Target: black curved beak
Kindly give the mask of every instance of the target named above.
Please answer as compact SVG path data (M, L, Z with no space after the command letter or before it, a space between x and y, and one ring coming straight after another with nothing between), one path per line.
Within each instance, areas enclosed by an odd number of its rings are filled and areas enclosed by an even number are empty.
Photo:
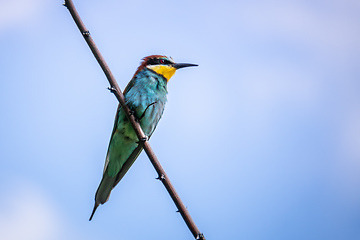
M186 67L191 67L198 66L197 64L183 63L177 63L173 64L173 67L177 69L178 69Z

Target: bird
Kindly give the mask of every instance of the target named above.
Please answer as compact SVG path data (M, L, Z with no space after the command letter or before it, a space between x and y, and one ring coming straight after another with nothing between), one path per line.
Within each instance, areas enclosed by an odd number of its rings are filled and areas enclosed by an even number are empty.
M147 137L148 140L153 133L163 113L167 99L167 84L170 78L175 74L176 70L187 67L199 66L197 64L183 63L175 63L171 57L167 57L163 55L152 55L143 58L141 64L124 90L124 96L126 104ZM91 221L98 206L108 201L111 192L124 176L141 152L143 148L132 126L120 104L119 103L117 110L113 129L107 151L102 179L96 191L94 208L89 219Z

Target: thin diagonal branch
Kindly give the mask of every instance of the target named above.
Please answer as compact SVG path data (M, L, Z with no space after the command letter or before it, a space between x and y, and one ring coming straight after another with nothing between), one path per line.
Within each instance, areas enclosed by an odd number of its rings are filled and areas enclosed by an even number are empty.
M125 102L125 99L116 81L109 68L88 31L85 26L76 10L72 0L65 0L64 6L66 6L80 31L95 57L105 74L108 80L111 87L110 89L114 94L118 100L131 123L140 142L142 142L143 147L150 160L156 171L159 177L158 179L161 180L171 197L188 227L191 232L195 238L201 240L205 240L204 236L199 230L195 224L188 211L183 203L158 160L149 143L146 139L145 135L141 128L139 123L135 121L135 117L131 113Z

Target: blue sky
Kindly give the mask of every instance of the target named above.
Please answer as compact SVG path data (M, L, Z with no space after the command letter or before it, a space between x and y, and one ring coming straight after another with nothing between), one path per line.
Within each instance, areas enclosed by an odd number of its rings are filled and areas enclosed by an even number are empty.
M197 63L200 67L181 70L169 81L168 103L163 117L150 142L159 159L199 228L208 239L246 239L257 240L308 239L360 239L360 15L360 2L355 0L313 1L130 1L74 1L82 18L123 90L144 56L158 54L172 56L175 61ZM156 173L145 154L141 155L128 173L113 192L108 203L99 207L93 221L88 221L94 202L94 194L99 183L117 104L115 97L106 90L108 83L61 1L28 0L0 1L0 109L1 113L0 136L0 239L155 239L193 239L162 184L155 180Z

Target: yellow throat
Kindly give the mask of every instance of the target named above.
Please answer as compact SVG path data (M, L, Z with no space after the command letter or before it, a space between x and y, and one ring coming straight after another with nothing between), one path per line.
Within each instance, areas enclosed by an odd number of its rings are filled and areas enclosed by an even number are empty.
M173 67L168 65L151 65L146 67L148 68L163 76L169 81L170 78L175 74L176 70L177 69Z

